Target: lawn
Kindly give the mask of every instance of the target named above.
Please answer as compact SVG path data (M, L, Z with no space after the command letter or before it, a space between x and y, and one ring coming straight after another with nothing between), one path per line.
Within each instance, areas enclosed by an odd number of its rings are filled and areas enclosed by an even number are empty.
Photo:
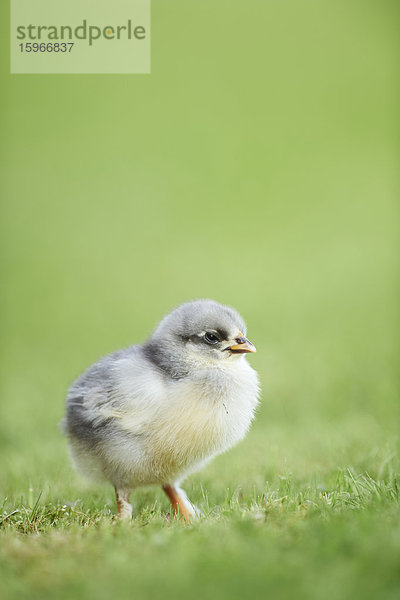
M3 195L1 231L2 295L0 442L0 597L7 599L212 598L397 599L400 594L400 528L398 251L396 54L398 9L394 2L359 1L278 3L250 0L244 15L239 6L205 0L195 8L180 0L152 1L152 74L148 76L10 76L3 52L1 170ZM205 515L190 527L170 519L168 501L159 489L138 489L133 496L134 518L128 523L117 522L112 487L92 487L78 478L69 462L66 442L58 428L67 387L89 364L108 352L143 340L165 313L182 301L209 296L240 310L258 353L249 359L261 376L262 398L254 425L243 442L188 479L183 486ZM7 7L2 7L3 25L8 23Z

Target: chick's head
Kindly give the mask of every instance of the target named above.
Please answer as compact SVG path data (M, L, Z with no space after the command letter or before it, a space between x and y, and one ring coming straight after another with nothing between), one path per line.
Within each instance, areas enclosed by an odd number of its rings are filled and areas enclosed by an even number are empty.
M255 347L246 337L246 326L241 316L232 308L218 303L212 300L197 300L182 305L167 315L159 324L145 348L147 354L153 361L170 370L187 372L197 367L223 365L227 361L234 361L245 354L257 351Z

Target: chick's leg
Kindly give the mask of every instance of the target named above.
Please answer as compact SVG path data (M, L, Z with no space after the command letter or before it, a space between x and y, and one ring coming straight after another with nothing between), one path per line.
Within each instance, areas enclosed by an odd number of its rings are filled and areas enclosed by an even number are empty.
M163 489L170 501L175 515L180 517L184 522L190 522L192 518L194 518L197 516L194 508L188 499L184 491L181 489L168 484L163 486Z
M130 503L129 504L130 491L118 489L116 487L117 510L117 514L120 519L127 519L131 518L132 514L132 507Z

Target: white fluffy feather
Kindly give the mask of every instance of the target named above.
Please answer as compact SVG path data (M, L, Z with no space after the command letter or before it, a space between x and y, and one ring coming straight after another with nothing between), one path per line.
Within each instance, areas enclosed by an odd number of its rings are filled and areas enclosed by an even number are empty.
M72 454L77 467L85 476L97 479L102 472L108 479L116 471L123 473L130 480L123 483L132 487L142 485L182 481L185 476L201 467L215 456L229 449L244 437L251 423L258 400L258 379L255 370L250 367L243 355L227 365L201 369L190 380L166 381L159 373L146 370L138 359L129 357L118 362L114 367L117 386L113 391L113 399L117 400L115 409L108 405L98 408L98 393L95 389L87 398L87 410L89 414L93 411L92 420L113 418L121 430L133 436L129 441L123 436L119 445L114 438L104 439L101 455L94 457L87 454L87 450L72 440Z

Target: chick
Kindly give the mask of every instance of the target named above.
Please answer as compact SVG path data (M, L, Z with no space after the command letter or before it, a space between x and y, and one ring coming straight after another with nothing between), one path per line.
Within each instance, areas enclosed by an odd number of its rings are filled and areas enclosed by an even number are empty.
M90 479L110 481L116 490L118 517L123 518L131 517L132 511L129 498L133 488L155 484L162 486L170 501L174 512L187 522L198 514L179 485L189 474L201 468L215 456L227 450L244 437L254 416L259 390L258 377L245 358L245 354L255 352L255 347L246 337L246 324L235 310L211 300L198 300L181 305L164 318L146 342L110 354L88 368L71 386L67 395L64 429L68 438L72 459L77 469Z

